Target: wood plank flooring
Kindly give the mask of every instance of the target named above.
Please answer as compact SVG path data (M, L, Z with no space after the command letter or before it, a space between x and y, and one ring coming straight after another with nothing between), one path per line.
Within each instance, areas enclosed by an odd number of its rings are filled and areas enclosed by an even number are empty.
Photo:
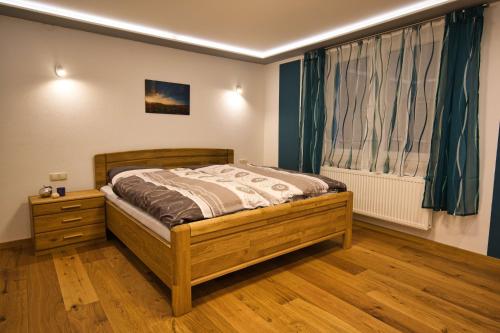
M0 250L0 332L250 332L500 332L500 262L462 251L386 234L359 226L354 228L352 249L343 250L339 241L328 241L208 282L193 288L193 311L180 318L172 317L169 289L117 240L39 257L33 257L29 248L21 246Z

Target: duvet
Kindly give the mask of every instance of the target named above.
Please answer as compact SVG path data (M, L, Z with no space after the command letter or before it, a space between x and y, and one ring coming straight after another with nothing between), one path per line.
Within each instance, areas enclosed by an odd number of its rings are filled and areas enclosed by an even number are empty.
M346 185L322 176L299 173L280 169L251 165L228 164L226 165L214 165L196 168L156 169L140 169L112 171L111 182L115 193L126 201L150 214L170 228L176 225L224 215L243 210L270 206L290 201L311 197L331 192L341 192L346 190Z

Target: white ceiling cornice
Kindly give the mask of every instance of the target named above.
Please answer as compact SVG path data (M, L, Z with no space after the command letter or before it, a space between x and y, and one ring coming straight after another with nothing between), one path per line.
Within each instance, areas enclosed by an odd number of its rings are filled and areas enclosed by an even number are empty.
M0 0L0 5L23 11L81 23L99 28L104 28L140 36L162 40L170 44L166 45L185 44L184 49L194 46L196 51L207 49L222 52L224 57L230 54L243 56L242 60L248 60L261 63L267 63L278 58L282 55L289 55L296 50L303 50L313 46L370 29L379 26L407 17L448 5L468 2L472 1L438 0L428 0L420 1L364 19L335 28L331 30L270 48L261 50L232 45L194 36L176 33L169 31L127 21L91 14L81 11L29 0Z

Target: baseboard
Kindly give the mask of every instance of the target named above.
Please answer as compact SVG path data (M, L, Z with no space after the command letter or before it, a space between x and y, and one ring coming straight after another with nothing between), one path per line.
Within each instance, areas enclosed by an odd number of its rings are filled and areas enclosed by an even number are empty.
M31 246L31 238L26 238L28 239L23 239L12 241L1 243L0 244L0 249L6 249L16 247L22 247Z
M426 230L419 229L417 228L413 228L409 226L405 225L401 225L396 223L372 217L354 213L352 218L357 221L366 223L372 225L379 226L386 229L399 232L405 235L412 236L418 239L429 239L425 236L430 233L432 229Z
M489 263L500 264L500 259L499 259L478 253L459 248L428 239L419 237L414 235L391 229L364 221L354 220L353 222L353 226L372 230L386 234L395 237L430 247L438 250L440 249L448 251L454 252L459 255L461 255L473 257L478 260L482 260Z

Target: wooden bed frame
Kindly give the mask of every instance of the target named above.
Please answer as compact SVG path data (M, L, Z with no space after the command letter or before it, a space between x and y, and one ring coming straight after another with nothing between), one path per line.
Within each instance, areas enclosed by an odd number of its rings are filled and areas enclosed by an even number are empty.
M343 248L351 248L352 228L352 209L353 197L351 191L337 194L328 194L317 197L259 209L244 211L228 215L177 226L171 229L171 242L162 238L129 215L110 201L106 201L106 226L115 235L138 257L170 288L172 293L172 306L174 315L179 316L191 311L191 287L229 273L301 248L338 236L343 236ZM112 167L134 165L146 165L166 167L173 167L193 165L233 163L233 149L157 149L103 154L95 155L95 185L97 189L107 184L107 173Z

